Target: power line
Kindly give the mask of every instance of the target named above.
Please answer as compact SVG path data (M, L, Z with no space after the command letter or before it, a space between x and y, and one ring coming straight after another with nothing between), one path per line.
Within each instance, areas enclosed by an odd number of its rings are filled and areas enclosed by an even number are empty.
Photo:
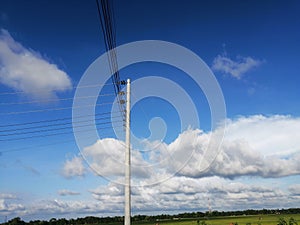
M125 102L124 101L119 94L121 90L121 83L125 83L124 81L120 81L116 51L116 33L114 17L113 8L113 4L109 5L113 1L101 0L100 0L101 4L100 4L98 0L96 0L97 10L99 18L106 50L108 54L108 61L111 72L113 74L111 77L112 81L115 85L114 86L113 85L115 94L118 100L118 105L120 112L124 112L125 111L123 105L122 107L121 101ZM125 114L123 113L124 118L125 118Z
M74 142L74 138L70 139L65 139L64 141L54 142L47 144L37 145L27 146L29 147L16 148L8 149L0 151L0 155L2 153L6 153L18 151L32 150L37 148L41 148L54 145L68 143ZM101 132L101 135L108 135L112 133L110 131L109 133L107 132L105 133ZM77 131L80 133L86 133L89 131ZM119 128L123 126L117 126L114 128ZM90 138L87 135L86 139Z
M92 115L88 115L72 117L59 118L55 119L47 120L42 120L29 122L21 123L8 124L4 125L0 125L0 128L3 127L21 126L29 125L33 124L37 124L50 122L54 122L66 120L71 120L73 117L73 119L82 118L93 116L105 115L110 114L114 114L118 112L104 112L102 113L97 113Z
M73 118L60 118L49 120L35 121L23 123L17 123L4 125L0 125L0 127L5 128L0 135L2 137L14 137L3 140L0 139L1 142L21 140L26 139L41 138L72 133L72 131L62 132L58 133L55 131L62 130L71 129L72 126L66 126L72 124L74 128L88 127L96 125L101 126L100 131L111 128L111 126L105 127L101 125L109 124L113 121L105 121L108 119L121 117L122 116L101 117L109 113L108 112L99 114L100 118L96 118L93 120L83 120L75 122L75 127L73 122L65 121ZM121 90L121 86L127 82L120 80L116 50L116 33L113 9L113 5L109 5L111 1L104 0L100 0L101 4L101 8L98 1L96 0L97 4L100 21L103 32L105 42L106 50L108 53L108 60L110 69L112 74L111 78L113 83L109 84L89 85L83 86L74 86L70 88L72 90L76 88L85 88L100 87L108 85L112 85L116 96L119 109L119 111L124 118L125 113L123 96L120 94ZM53 111L57 111L69 109L100 106L112 104L114 102L104 102L104 103L74 107L70 107L52 108L22 111L9 112L0 113L0 116L9 115L16 115L36 113ZM0 106L21 105L26 105L43 102L53 102L58 100L63 101L67 101L75 98L63 98L61 99L51 99L37 100L22 102L6 102L0 103ZM25 93L26 94L30 94L48 92L53 92L50 90L44 89L42 90L26 91L4 92L0 93L1 96L6 95L12 95ZM82 98L89 98L103 96L109 96L113 94L103 94L105 95L79 97ZM15 137L22 135L34 134L36 133L41 133L38 135L34 135L22 137ZM94 124L82 124L93 121L101 121ZM89 132L92 130L80 130L77 132ZM114 123L123 123L123 119L118 121L114 121ZM37 126L23 127L29 125L35 125ZM80 116L76 118L83 118L86 116ZM13 129L7 129L7 127L11 127ZM47 132L55 132L53 133L45 133ZM47 127L50 129L43 129ZM12 132L10 133L4 133L6 132ZM118 127L123 127L122 125ZM44 124L49 123L51 124Z
M28 139L38 138L42 138L52 136L63 135L73 133L73 131L69 131L71 132L63 132L51 134L47 134L31 136L26 137L14 138L4 139L0 139L0 142L5 142L21 140ZM107 127L101 127L101 130L110 129L113 127L109 126ZM90 129L86 130L82 130L77 132L89 132L92 130ZM123 124L123 120L119 120L121 121L115 121L115 123L119 123L122 122ZM92 125L88 125L90 126L94 125L93 123Z
M88 125L81 125L68 127L64 127L48 129L44 129L22 132L11 133L5 134L0 134L0 138L1 137L5 136L20 135L28 134L33 133L47 132L52 131L66 129L90 126L94 124L90 124ZM16 129L4 130L0 131L0 133L3 132L13 132L23 130L35 129L40 128L44 128L48 127L59 126L70 125L70 124L74 125L74 123L70 122L66 123L52 124L42 125L44 126L29 127ZM91 122L96 121L109 119L114 118L119 118L122 116L116 116L114 117L98 118L94 120L79 121L76 123L87 122ZM112 122L110 121L108 122L98 123L101 124L107 124Z
M0 153L6 153L19 151L32 150L38 148L40 148L54 145L68 143L74 142L74 138L70 139L68 139L63 141L50 143L48 144L37 145L25 147L19 148L14 148L0 151Z
M116 96L120 89L120 80L115 51L116 44L116 40L115 35L116 37L114 18L112 15L113 11L110 6L109 1L105 0L100 0L101 4L100 5L98 0L96 0L96 1L98 12L99 17L104 39L106 50L110 54L108 60L109 58L110 69L111 67L111 72L113 73L112 80L114 84L115 92Z
M20 91L8 92L4 92L0 93L0 95L7 95L24 94L24 93L28 94L39 93L48 92L51 90L38 90L34 91L29 91L31 92L25 91ZM98 87L106 86L115 85L114 83L110 83L106 84L98 84L90 85L72 86L71 88L72 90L75 89L87 88Z
M86 105L75 107L74 106L72 107L53 108L46 109L34 110L24 111L20 111L5 113L1 113L0 116L7 115L16 115L21 114L34 113L50 111L59 111L63 110L79 108L90 107L100 106L113 104L113 102L104 102L106 103L102 103L91 105Z
M5 105L22 105L26 104L43 103L54 102L58 101L62 101L73 100L74 98L73 96L72 98L68 98L52 99L38 100L34 101L20 102L8 102L0 103L0 106ZM99 94L101 95L93 96L88 96L76 97L76 99L83 99L92 98L101 97L114 96L114 94Z

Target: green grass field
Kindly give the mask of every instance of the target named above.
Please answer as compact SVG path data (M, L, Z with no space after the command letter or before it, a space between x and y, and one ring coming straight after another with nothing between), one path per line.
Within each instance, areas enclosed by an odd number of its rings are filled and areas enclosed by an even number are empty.
M286 221L288 225L289 223L289 219L292 217L297 221L298 225L300 225L300 214L291 214L287 215L266 215L244 216L237 216L223 217L219 217L203 219L199 219L200 225L202 220L203 221L208 225L228 225L236 223L238 223L238 225L245 225L251 223L251 225L259 225L257 224L266 225L277 225L279 218L284 218ZM158 221L157 223L153 223L151 224L168 225L198 225L197 219L181 219L183 220L163 221ZM145 225L146 223L141 223L136 222L132 224L136 225Z

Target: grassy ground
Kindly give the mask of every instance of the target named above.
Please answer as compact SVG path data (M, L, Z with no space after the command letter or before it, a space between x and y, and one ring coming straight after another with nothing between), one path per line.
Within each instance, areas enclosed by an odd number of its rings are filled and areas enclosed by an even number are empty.
M222 217L218 217L206 219L198 219L201 225L201 221L205 221L207 225L228 225L236 223L238 223L238 225L245 225L249 223L251 223L251 225L259 225L257 224L266 225L277 225L279 218L284 218L288 224L290 218L292 217L297 221L298 225L300 225L300 214L291 214L287 215L264 215L258 216L260 215L250 216L242 216ZM169 225L198 225L197 219L184 220L182 219L183 220L165 221L161 221L156 223L152 223L150 224ZM145 223L141 223L136 222L132 224L136 225L145 225Z

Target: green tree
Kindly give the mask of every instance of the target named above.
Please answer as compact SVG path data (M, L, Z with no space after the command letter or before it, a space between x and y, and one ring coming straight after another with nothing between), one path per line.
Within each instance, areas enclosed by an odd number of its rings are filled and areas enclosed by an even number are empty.
M22 221L20 217L17 217L7 222L8 225L24 225L25 223L23 220Z
M50 224L52 225L56 225L57 223L57 219L55 218L51 218L49 221Z

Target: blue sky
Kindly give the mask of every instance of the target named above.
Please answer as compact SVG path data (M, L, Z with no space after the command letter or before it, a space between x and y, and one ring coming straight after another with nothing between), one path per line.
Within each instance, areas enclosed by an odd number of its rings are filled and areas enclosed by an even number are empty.
M227 114L227 130L220 152L208 171L202 172L196 169L197 162L206 146L210 135L218 132L211 129L210 107L204 93L187 74L172 66L153 62L141 63L128 66L120 71L121 80L129 78L134 82L149 76L158 76L175 82L189 94L198 112L200 126L193 125L187 130L180 130L180 118L177 109L165 100L154 97L144 98L132 107L132 133L145 142L133 145L133 173L136 185L133 189L133 213L157 214L163 212L173 213L185 211L207 211L209 198L213 209L228 210L255 208L269 208L298 207L300 200L299 167L300 153L299 75L300 41L300 5L298 1L184 1L114 1L117 45L144 40L161 40L178 44L196 53L213 71L224 95ZM85 134L89 145L84 149L78 149L69 123L67 129L57 130L66 134L18 140L6 140L21 137L11 134L9 124L19 124L72 117L72 100L76 87L87 68L105 51L95 1L18 1L0 1L0 57L1 135L0 174L0 222L19 215L26 220L35 219L48 219L52 217L79 217L87 215L123 215L123 188L120 184L122 175L122 159L117 159L123 150L123 142L118 140L111 129L106 129L99 141L89 140L89 133ZM167 153L174 151L180 156L192 151L196 152L185 166L178 171L177 163L181 166L179 158L174 156L173 161L163 160ZM151 157L161 162L159 171L170 179L155 185L146 185L162 179L154 170L148 170ZM111 106L97 106L96 113L111 112ZM109 80L100 94L113 93ZM87 164L93 164L108 180L97 175ZM153 137L149 139L149 123L152 119ZM132 99L138 99L137 90L133 86ZM111 102L114 97L103 97L103 102ZM86 161L80 156L80 150L90 160ZM144 84L145 90L151 90L152 86ZM160 140L165 128L166 136ZM46 111L53 108L62 110ZM149 156L143 151L150 150Z

